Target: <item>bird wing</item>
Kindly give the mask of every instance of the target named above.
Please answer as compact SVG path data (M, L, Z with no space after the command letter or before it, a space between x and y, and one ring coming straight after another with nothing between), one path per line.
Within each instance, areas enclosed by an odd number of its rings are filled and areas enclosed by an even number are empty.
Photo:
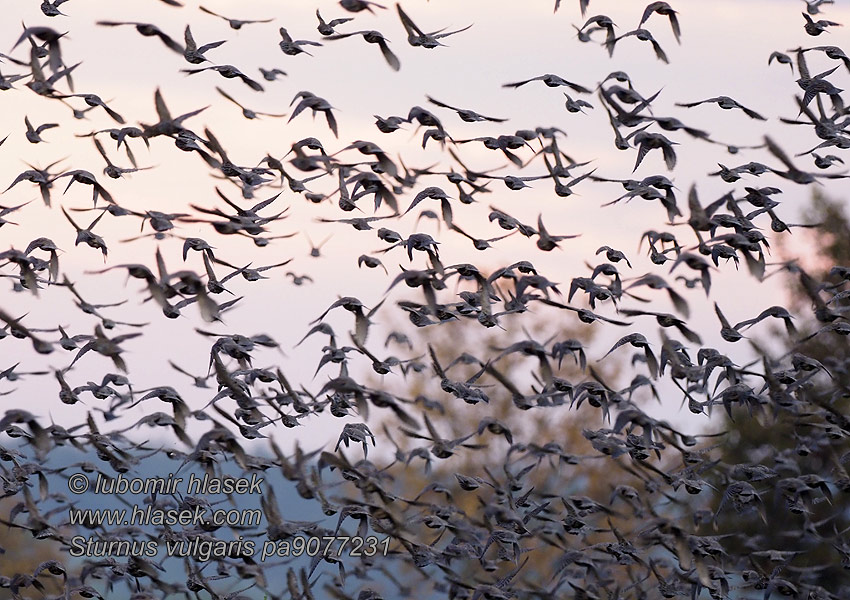
M197 46L190 29L190 25L187 25L184 31L184 39L186 47L186 52L193 52L197 50Z
M764 116L742 105L738 105L750 118L763 121L768 120Z
M397 12L403 25L409 36L414 34L421 37L425 36L424 32L415 25L408 15L404 12L399 3L396 3Z
M398 57L391 51L386 41L384 40L380 40L377 42L384 57L388 64L393 70L398 71L400 68L400 61Z

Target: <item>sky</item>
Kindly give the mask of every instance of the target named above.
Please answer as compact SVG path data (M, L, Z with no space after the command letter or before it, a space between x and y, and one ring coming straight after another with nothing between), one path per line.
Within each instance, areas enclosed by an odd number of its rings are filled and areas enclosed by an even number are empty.
M556 14L551 0L523 2L411 0L402 6L424 30L472 28L445 39L445 48L411 48L394 8L349 16L336 2L203 2L210 10L239 18L274 19L272 23L247 25L237 32L190 1L179 10L154 0L119 3L73 0L60 7L69 16L47 19L36 1L6 3L0 30L6 54L25 60L27 42L12 50L25 22L71 32L61 40L66 64L81 63L74 72L76 92L96 93L131 124L155 121L154 92L158 87L173 115L209 106L186 124L199 134L209 126L235 163L253 167L268 153L280 159L298 139L316 135L328 151L356 162L363 156L344 147L356 140L371 140L408 166L446 168L449 163L434 141L421 148L422 131L409 124L389 136L376 130L374 116L404 115L415 105L432 109L455 140L555 125L567 133L560 148L598 176L616 178L669 174L656 151L632 174L635 151L616 152L605 112L595 94L585 98L595 106L584 114L567 113L562 88L548 88L537 82L513 90L502 85L551 72L593 89L610 71L626 71L644 97L659 92L653 114L674 116L723 142L742 146L759 145L767 132L792 155L819 143L810 128L779 125L779 117L795 118L796 75L788 65L766 64L771 52L818 44L846 44L847 28L837 27L815 39L804 34L800 1L677 1L683 44L677 44L665 18L655 15L646 24L670 58L670 65L657 61L650 46L631 37L618 42L612 58L599 43L580 44L573 28L583 23L577 2L565 1ZM214 332L267 333L280 343L281 349L258 352L256 366L279 365L292 381L316 391L333 372L328 367L312 378L324 342L317 336L294 348L316 317L339 296L355 296L370 308L385 299L389 280L380 270L357 269L356 256L383 247L374 236L342 224L315 222L342 216L334 201L315 205L285 187L273 206L288 207L287 218L272 228L273 234L294 234L259 251L249 239L213 236L208 225L179 223L178 235L210 238L218 255L233 264L258 266L293 260L261 282L233 281L234 295L245 297L221 324L205 324L194 309L175 321L163 319L154 303L142 303L143 287L120 271L91 274L107 266L141 261L152 266L155 245L161 247L169 270L203 269L198 253L182 263L179 240L117 242L140 234L138 218L104 219L95 230L109 241L108 263L93 248L73 245L74 233L58 208L91 208L91 189L75 183L65 194L62 179L53 188L53 207L43 206L36 187L24 181L0 197L0 206L33 203L7 218L22 224L0 228L0 248L24 248L34 237L49 236L61 249L60 266L90 303L129 301L124 307L103 310L110 318L147 322L143 337L125 342L126 358L136 388L177 382L193 409L202 407L210 398L166 367L169 358L195 374L207 371L211 341L194 333L196 326ZM0 150L0 186L4 189L27 166L61 161L53 170L87 169L96 175L120 205L136 210L191 212L189 205L222 206L214 191L217 184L233 200L241 193L230 182L214 180L197 155L178 152L167 138L152 139L150 152L137 140L130 142L140 167L152 167L114 181L102 175L103 162L86 133L115 125L100 108L77 121L63 104L34 95L20 81L14 90L0 93L3 118L0 136L10 135ZM652 267L637 245L642 232L662 226L667 217L660 205L639 200L602 207L622 193L618 184L577 185L571 198L554 197L549 181L529 182L529 188L514 192L495 180L477 204L455 208L455 222L478 237L505 233L485 218L493 205L530 224L541 214L550 232L582 235L545 256L526 238L515 234L485 252L475 252L466 238L443 231L439 235L442 263L472 262L489 270L525 257L567 289L572 276L587 275L603 243L624 250L634 265L627 275L640 276ZM710 299L700 290L686 290L694 317L688 322L713 345L746 363L748 348L724 346L713 310L715 300L734 323L784 299L783 280L754 281L743 267L714 272ZM705 144L677 132L675 183L681 208L694 183L704 204L744 185L778 185L777 177L746 178L732 187L707 173L755 160L773 165L777 161L762 149L730 154L723 145ZM179 41L188 22L198 43L228 40L207 55L216 64L232 64L264 85L264 94L209 71L188 76L180 70L192 67L158 40L140 36L131 27L98 27L98 20L151 22ZM76 310L66 289L43 289L39 298L11 291L11 280L3 284L0 307L35 327L68 326L75 333L91 333L97 320ZM99 406L89 397L85 408L61 406L52 376L0 382L7 401L45 417L79 419L81 411ZM250 120L215 91L216 85L253 110L291 114L293 97L304 89L329 100L341 127L336 140L320 115ZM339 31L379 30L402 62L398 73L390 69L376 48L358 36L332 41L319 39L314 8L326 18L356 16ZM33 355L27 342L8 338L0 342L1 369L21 360L20 370L61 369L74 357L60 350L45 358ZM609 14L621 33L638 25L644 3L592 0L588 15ZM396 300L420 295L399 285L376 317L369 344L380 349L387 332L400 324L399 310L385 310ZM470 169L504 168L504 157L473 142L455 146ZM710 104L688 109L674 105L726 94L767 117L764 123ZM109 360L89 353L66 376L78 386L110 369ZM428 104L426 96L508 120L504 123L463 123L455 114ZM334 438L343 425L327 418L320 424L285 431L286 441ZM812 188L787 184L781 199L787 220L794 223ZM285 56L278 47L280 26L295 38L322 42L307 55ZM426 219L416 224L416 209L390 225L404 235L419 231L437 234L436 224ZM46 143L31 145L24 137L24 115L34 124L61 123L43 134ZM424 264L420 258L411 263L400 249L381 256L390 273ZM597 359L624 332L604 329L592 353ZM828 10L828 19L850 23L848 3L838 2ZM288 75L272 83L262 80L257 67L283 69ZM129 166L126 156L106 137L107 152L116 165ZM810 53L813 73L841 64ZM352 326L346 312L327 318L340 333ZM840 198L847 185L839 180L823 182L826 193ZM657 410L669 419L679 419L677 398ZM664 294L655 293L652 310L672 311ZM314 280L297 287L283 274L309 274ZM307 186L328 193L337 182L330 177ZM318 258L311 257L309 237L315 243L330 237ZM848 73L842 66L831 80L847 86ZM282 191L273 187L257 191L256 202ZM22 71L7 60L0 65L3 75ZM517 174L544 174L540 161ZM691 244L693 236L682 227L668 227ZM86 225L96 214L79 212L73 218ZM798 157L799 167L814 170L808 157ZM434 177L426 185L450 186ZM369 370L363 361L351 368Z

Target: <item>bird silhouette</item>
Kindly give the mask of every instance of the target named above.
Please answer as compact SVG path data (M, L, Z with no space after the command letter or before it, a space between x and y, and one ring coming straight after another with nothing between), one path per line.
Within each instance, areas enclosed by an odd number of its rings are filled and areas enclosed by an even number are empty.
M677 15L679 14L666 2L660 1L650 3L645 9L638 27L641 27L654 13L659 15L668 17L671 27L677 42L681 44L681 33Z
M326 36L328 40L334 40L343 39L355 35L360 35L368 43L377 44L384 58L389 66L397 72L400 68L400 62L397 56L389 49L388 40L379 32L372 29L367 31L361 31L342 33L336 33Z
M639 28L609 39L605 44L610 56L612 56L617 43L623 39L634 36L641 41L646 41L650 42L658 60L669 64L669 60L665 52L649 31L645 29Z
M177 53L182 55L186 49L182 46L171 37L165 33L154 24L138 22L108 21L97 21L98 25L109 27L116 27L128 25L134 27L142 36L149 37L158 37L166 47Z
M234 66L230 65L214 65L214 66L191 69L181 69L181 71L190 75L212 70L218 73L223 77L229 79L238 78L249 87L255 91L261 92L265 89L259 83L247 76Z
M190 29L190 25L187 25L184 32L185 44L185 48L183 54L185 59L192 64L200 64L209 60L203 55L208 51L218 47L225 43L225 41L218 41L205 44L199 47L196 43Z
M706 103L714 103L716 104L725 110L738 109L742 110L746 115L753 119L765 121L767 119L754 111L745 107L730 97L724 96L720 96L704 100L690 103L677 103L677 105L689 108L697 106Z
M202 6L198 6L200 11L219 18L228 22L228 25L235 30L240 30L245 25L251 24L266 23L272 22L275 19L253 20L233 19L218 14Z
M588 94L592 91L583 86L568 81L557 75L551 74L545 74L540 76L517 82L503 84L503 87L508 87L517 88L534 81L541 81L549 87L555 87L564 86L569 88L578 93Z
M279 33L282 39L279 45L283 53L290 56L294 56L303 53L312 56L312 55L301 47L305 45L316 46L322 46L321 43L308 40L294 40L284 27L279 28Z
M277 118L285 117L287 114L275 114L256 111L249 109L245 107L233 98L226 92L217 86L216 90L225 98L240 108L244 117L249 120L258 118L261 116L265 116Z
M296 100L300 100L290 116L289 121L290 121L307 108L311 110L314 116L318 112L324 112L328 126L337 138L338 136L338 127L336 119L332 112L333 108L325 99L317 96L308 91L303 91L296 94L289 106L293 105Z
M441 102L427 95L428 102L444 108L455 111L462 120L468 122L477 122L484 121L500 123L505 121L508 119L495 118L482 115L474 111L467 109L460 109Z
M472 27L472 24L463 28L449 32L445 32L445 28L431 32L426 33L416 25L401 7L400 4L396 3L397 12L404 28L408 36L408 43L414 47L422 47L432 49L441 46L445 46L439 40L444 38L467 30Z
M805 20L804 29L809 36L817 36L827 31L829 27L841 26L841 24L831 21L822 19L822 20L815 21L806 13L801 13Z
M332 19L329 21L325 21L321 15L319 9L316 10L316 16L319 22L317 29L322 36L330 36L336 33L334 28L345 23L352 21L354 19L349 17Z

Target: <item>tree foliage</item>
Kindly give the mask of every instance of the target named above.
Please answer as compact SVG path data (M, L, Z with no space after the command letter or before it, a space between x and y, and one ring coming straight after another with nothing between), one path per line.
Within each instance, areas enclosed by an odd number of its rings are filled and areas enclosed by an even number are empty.
M430 77L410 66L422 56L451 56L474 26L440 27L441 9L345 0L315 10L321 42L265 19L238 19L168 0L149 13L187 16L182 39L151 23L111 18L122 6L69 21L80 29L23 24L0 89L26 129L0 142L2 152L24 156L29 168L12 176L0 215L11 248L0 253L0 273L10 288L0 301L1 394L11 400L0 417L0 479L2 483L0 589L11 598L341 598L555 599L758 598L840 599L849 596L848 452L850 227L840 204L817 192L799 224L781 195L844 179L836 153L850 147L841 79L850 60L837 46L802 47L769 55L765 69L791 68L784 117L723 95L696 99L683 79L671 104L666 89L644 95L648 71L685 56L678 11L666 2L611 6L639 27L621 31L607 15L586 16L589 2L570 3L578 37L565 41L583 60L568 74L516 74L514 62L494 63L502 96L527 92L566 103L556 122L521 125L432 97L386 112L359 102L384 99L372 63L404 79L400 94ZM116 99L75 90L114 84L69 61L77 35L108 48L150 44L158 59L135 64L156 116L137 114L125 87ZM641 75L590 73L590 63L627 54ZM224 28L258 33L198 44L201 17ZM798 36L819 36L836 23L811 19L825 2L808 2ZM293 95L288 122L246 123L287 116L253 109L254 101L282 104L281 87ZM331 100L307 90L326 76L359 85ZM495 3L482 40L510 40L520 24L493 18ZM197 106L166 90L176 72L202 93ZM292 66L293 90L278 85L286 72L265 68L268 49ZM64 18L76 4L44 1L44 18ZM123 70L130 51L86 56ZM817 139L787 141L776 124L797 126ZM792 298L781 307L774 276L787 277ZM529 103L510 119L537 120L536 104ZM693 126L699 113L715 115L712 132ZM758 131L757 144L728 143L750 131ZM164 487L176 477L198 487ZM31 402L32 387L51 401ZM305 6L279 7L288 18Z

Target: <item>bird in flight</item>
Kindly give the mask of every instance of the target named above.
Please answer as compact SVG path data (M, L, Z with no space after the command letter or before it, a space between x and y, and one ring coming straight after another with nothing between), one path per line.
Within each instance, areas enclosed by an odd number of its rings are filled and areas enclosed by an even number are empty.
M294 40L288 32L286 28L279 28L279 33L282 39L279 43L282 52L289 56L293 56L304 53L311 57L313 55L301 47L307 45L312 46L322 46L321 42L317 42L308 40Z
M377 3L366 0L340 0L339 4L346 10L353 13L361 12L365 10L374 14L373 7L386 10L387 7Z
M378 45L383 56L389 66L397 72L400 68L400 62L397 56L389 49L388 40L379 32L372 29L367 31L359 31L343 33L338 33L326 36L326 39L333 40L337 40L342 39L356 35L362 36L365 41L369 43Z
M205 13L216 17L228 22L230 27L235 30L240 30L245 25L251 24L268 23L273 22L273 18L258 20L251 20L235 19L223 16L212 11L202 6L199 6L199 10Z
M353 18L336 18L326 22L321 15L318 7L316 10L316 16L319 22L317 29L322 36L330 36L336 33L335 27L354 20Z
M455 111L461 119L466 122L479 122L484 121L500 123L507 121L509 119L491 117L485 116L471 110L458 108L449 105L435 99L430 96L426 96L427 100L434 105L444 108Z
M59 123L48 123L42 124L37 127L33 127L28 117L25 116L26 138L30 143L35 144L46 141L40 137L41 132L53 128L58 127Z
M699 101L687 103L677 103L675 105L690 108L703 104L710 103L716 104L721 108L725 110L740 109L749 117L756 120L766 121L767 119L760 114L744 106L735 100L727 96L719 96Z
M568 87L577 93L590 94L591 90L581 85L568 81L557 75L551 74L546 74L539 76L517 82L503 84L503 87L508 87L517 88L534 81L542 81L547 87L556 87L563 86Z
M101 236L95 234L91 231L108 211L104 210L85 228L78 226L65 209L63 206L61 209L64 215L74 228L76 232L75 246L84 243L90 247L102 251L104 262L105 264L107 257L107 247L105 242Z
M260 116L264 116L278 118L287 116L284 114L275 114L251 110L247 108L237 101L221 88L216 86L216 90L225 98L240 108L244 117L250 120L259 118Z
M229 79L238 78L249 87L255 91L261 92L264 91L263 86L243 73L237 68L231 65L214 65L214 66L191 69L181 69L181 71L190 75L210 70L217 72L223 77Z
M155 25L149 23L135 22L101 21L97 21L98 25L110 27L114 27L127 25L132 26L142 35L146 37L157 37L171 50L179 54L184 54L185 48L171 37L165 33Z
M290 121L303 111L308 108L312 110L313 116L318 112L324 112L328 126L337 138L338 136L338 127L337 122L332 112L333 108L328 101L323 98L317 96L308 91L300 91L293 99L289 106L292 106L300 97L300 101L296 106L289 119Z
M841 26L841 24L833 21L823 19L821 20L815 21L806 13L801 13L805 20L804 29L809 36L818 36L825 32L828 32L828 28L831 27Z
M446 28L427 33L418 27L410 18L401 7L400 4L396 3L397 12L404 28L408 35L408 42L411 46L432 49L441 46L445 46L439 40L447 37L467 30L472 27L472 24L460 29L449 32L444 32Z
M224 44L225 40L208 43L198 47L191 32L190 25L187 25L184 32L185 48L183 54L185 59L192 64L200 64L209 60L203 55L208 51L218 47Z
M642 41L648 41L653 46L657 59L665 63L669 63L669 59L660 45L648 30L639 28L625 33L619 36L612 38L605 43L609 56L612 56L617 42L625 38L633 36Z
M678 43L681 44L681 31L676 11L666 2L662 1L657 1L649 4L645 9L638 27L640 27L655 13L663 16L667 16L669 20L671 28Z

